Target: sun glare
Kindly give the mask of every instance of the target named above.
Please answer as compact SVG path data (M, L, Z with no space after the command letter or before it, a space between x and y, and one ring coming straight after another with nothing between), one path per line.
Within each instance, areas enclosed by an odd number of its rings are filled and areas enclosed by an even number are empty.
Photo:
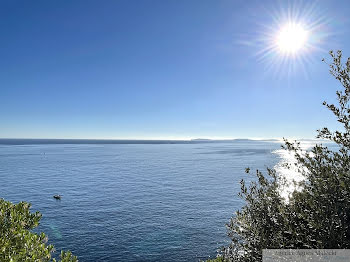
M281 78L288 78L300 73L307 77L312 65L320 56L316 53L325 53L329 48L327 47L329 43L328 38L333 34L330 30L333 28L332 23L333 19L322 10L319 7L315 1L294 1L286 3L283 0L283 4L269 9L261 8L268 14L265 21L256 21L257 26L255 31L250 35L248 34L246 38L240 41L245 45L256 48L256 52L254 55L259 63L261 62L264 66L264 70L267 75L272 74Z
M294 23L288 23L281 28L277 35L276 40L276 44L279 50L280 51L286 54L295 54L306 46L308 38L308 33L304 28L302 25Z

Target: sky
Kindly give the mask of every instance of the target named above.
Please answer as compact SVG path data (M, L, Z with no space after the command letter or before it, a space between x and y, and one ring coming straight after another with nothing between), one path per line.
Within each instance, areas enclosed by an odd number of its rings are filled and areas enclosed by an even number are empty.
M323 101L335 101L335 91L341 87L329 73L327 64L322 62L322 58L331 61L327 51L342 49L346 58L350 56L350 2L346 0L295 1L183 0L90 0L34 1L0 0L0 138L72 138L117 139L266 138L314 138L317 129L325 126L336 128L336 121L330 112L321 105ZM276 47L276 40L287 23L301 24L308 34L306 43L295 53L288 55Z

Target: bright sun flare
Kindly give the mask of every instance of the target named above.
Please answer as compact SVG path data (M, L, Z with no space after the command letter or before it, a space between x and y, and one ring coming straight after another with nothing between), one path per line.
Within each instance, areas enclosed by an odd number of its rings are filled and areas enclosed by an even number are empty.
M278 48L282 53L289 54L295 54L303 48L304 48L307 42L308 38L308 32L304 29L302 25L293 23L289 23L284 26L281 29L278 33L276 40L276 43Z
M314 52L325 52L324 48L331 33L329 30L333 28L332 21L328 15L326 16L322 10L318 9L318 5L313 4L314 1L292 1L282 8L271 9L269 19L259 25L253 35L247 39L243 39L243 43L248 45L257 47L256 56L259 62L263 62L267 72L272 73L282 78L291 76L298 72L302 72L307 77L309 68L320 57Z

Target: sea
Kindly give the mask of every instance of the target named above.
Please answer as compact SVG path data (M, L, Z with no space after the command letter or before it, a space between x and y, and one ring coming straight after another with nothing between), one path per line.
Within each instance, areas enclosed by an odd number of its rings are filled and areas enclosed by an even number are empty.
M218 249L230 242L225 225L235 213L244 203L238 196L242 179L248 182L256 179L254 175L245 174L245 168L266 172L266 167L274 167L283 160L283 154L278 154L281 145L278 141L246 140L216 141L196 140L188 141L96 140L50 140L0 139L0 197L15 203L22 201L30 202L32 206L31 210L42 212L42 220L35 232L44 232L48 237L48 243L55 245L55 256L63 249L72 251L81 262L114 261L198 261L216 257ZM54 194L61 194L61 200L53 199Z

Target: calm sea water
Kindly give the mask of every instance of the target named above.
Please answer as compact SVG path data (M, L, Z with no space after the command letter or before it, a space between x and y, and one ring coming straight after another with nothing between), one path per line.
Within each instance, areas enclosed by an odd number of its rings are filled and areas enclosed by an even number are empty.
M279 161L278 155L271 153L281 145L271 142L237 141L228 143L147 144L52 144L0 145L0 197L14 202L25 201L32 202L32 211L40 211L43 217L38 230L46 233L49 238L49 243L54 244L57 250L64 249L72 250L81 262L112 261L195 261L215 256L217 248L228 243L229 239L226 235L225 224L242 203L237 194L240 188L239 182L243 178L249 180L254 178L244 173L244 167L263 169L267 166L272 167ZM61 202L53 199L54 193L63 195Z

